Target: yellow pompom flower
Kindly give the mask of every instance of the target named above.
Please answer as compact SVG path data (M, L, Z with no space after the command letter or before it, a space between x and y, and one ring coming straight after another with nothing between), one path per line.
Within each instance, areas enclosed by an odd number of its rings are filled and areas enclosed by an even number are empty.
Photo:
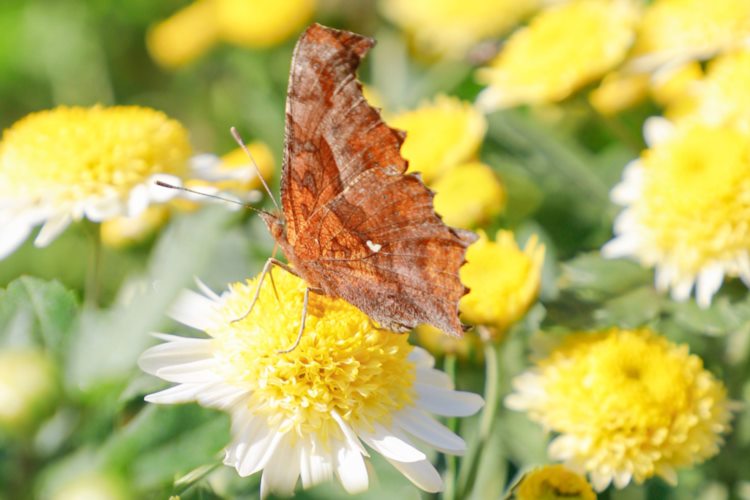
M252 48L260 48L272 46L282 42L297 33L305 26L312 16L316 7L316 0L217 0L217 20L221 37L229 43Z
M596 500L596 494L583 476L561 465L548 465L536 468L525 474L514 489L512 498L516 500Z
M512 324L521 318L536 299L539 291L545 248L539 243L535 235L531 237L523 250L519 248L511 232L502 230L497 233L495 242L490 241L484 232L479 231L479 239L468 248L466 256L467 263L460 269L461 282L471 290L460 300L460 310L464 321L477 325L485 325L497 329L497 333L501 334Z
M36 225L44 224L34 243L44 247L72 222L85 218L99 222L121 215L138 215L152 202L162 202L174 196L176 192L154 185L157 178L177 185L189 171L188 160L191 150L187 132L180 123L155 110L133 106L98 107L61 107L28 115L5 131L0 146L0 258L5 257L24 241Z
M485 39L499 36L517 24L539 4L539 0L381 0L380 4L381 10L386 17L412 35L418 49L428 55L436 54L451 57L462 57L471 46Z
M259 280L233 284L221 297L203 287L203 294L185 292L170 313L179 322L206 332L210 339L157 334L165 342L146 351L139 361L144 371L178 384L146 398L153 403L179 403L191 401L230 412L233 436L223 461L244 477L262 470L261 497L271 492L291 496L300 477L304 489L337 476L348 492L364 491L368 486L368 471L363 455L367 456L363 442L379 453L422 490L433 492L443 489L441 477L422 452L412 444L412 437L445 453L462 454L465 448L463 440L426 413L448 416L470 416L482 406L481 398L473 394L454 391L449 378L432 368L433 360L424 350L410 346L407 337L378 329L364 313L342 300L311 293L304 332L298 346L290 352L280 353L294 344L300 325L306 282L284 271L273 273L278 299L267 277L251 314L246 314Z
M246 203L252 203L258 201L262 195L257 189L262 186L255 167L246 153L239 147L220 157L212 154L197 155L190 160L191 167L190 178L184 180L185 187L209 194L221 193ZM187 193L173 199L167 205L153 205L137 216L131 217L116 217L103 222L100 231L102 242L109 247L121 248L140 243L153 234L169 220L174 209L185 211L193 211L201 207L200 203L211 199L201 196ZM267 145L258 140L246 145L265 180L272 179L275 169L274 158Z
M216 19L216 0L198 0L180 10L167 19L153 26L148 32L146 38L146 45L151 56L157 64L166 68L174 69L185 65L200 57L219 41L219 31Z
M639 159L630 163L623 172L623 180L612 191L612 200L626 207L615 221L615 238L604 246L603 252L606 257L633 257L643 265L656 268L656 287L661 290L670 289L674 300L687 300L694 287L698 305L706 308L721 285L725 275L741 277L745 283L750 283L750 184L750 133L728 125L711 125L695 122L674 125L662 118L652 118L646 123L645 134L650 146Z
M435 210L443 219L446 224L453 227L470 228L489 220L501 212L505 204L506 195L503 186L491 168L483 163L477 161L459 165L449 171L430 185L435 192L434 204Z
M419 344L433 354L437 356L448 354L454 355L461 359L481 359L483 355L482 346L480 337L472 332L468 332L460 338L447 334L439 329L427 324L417 326L414 330Z
M152 57L158 64L167 68L176 68L189 63L201 56L221 40L236 45L253 48L264 48L279 44L300 31L312 16L316 7L316 0L198 0L180 10L169 18L155 25L147 35L147 46Z
M556 434L547 449L551 458L588 473L595 490L602 491L612 483L619 489L632 482L640 483L653 476L659 476L671 484L677 483L676 469L699 463L718 453L723 434L730 430L731 408L723 384L704 368L700 357L689 354L687 346L675 344L647 329L629 330L614 328L606 331L573 334L559 347L529 370L513 379L514 392L504 400L508 408L526 412L530 418Z
M401 153L409 162L409 171L421 173L423 180L428 184L440 177L449 169L472 158L476 155L485 134L487 126L486 120L480 112L469 103L454 97L439 95L431 102L423 102L419 108L392 116L387 121L390 126L406 131L406 139L401 149Z
M745 131L750 131L750 75L750 49L744 49L719 56L709 64L704 78L692 81L689 92L685 92L681 98L673 100L666 113L678 121L691 120L714 124L732 124Z
M712 57L718 53L745 45L750 39L750 3L746 0L658 0L651 3L643 14L633 51L633 59L628 66L641 71L653 71L664 65L678 65L693 60L704 60Z
M14 434L31 430L52 412L58 399L60 390L58 384L57 371L51 359L44 353L35 349L26 348L22 349L7 349L0 352L0 433Z
M520 29L511 36L501 51L488 67L480 69L477 75L478 81L489 86L478 96L477 106L487 111L522 104L557 102L566 98L585 85L597 80L623 60L633 40L638 11L633 2L626 0L575 0L568 3L553 6L534 17L526 28Z
M673 103L678 101L682 101L686 98L692 98L696 83L700 81L703 76L703 70L700 63L694 61L672 69L659 71L653 78L651 82L651 94L655 102L663 106L668 106Z
M600 113L604 115L612 115L631 107L641 102L647 98L649 93L649 88L650 76L646 74L625 74L617 72L612 72L605 76L598 87L589 94L589 100L592 106Z

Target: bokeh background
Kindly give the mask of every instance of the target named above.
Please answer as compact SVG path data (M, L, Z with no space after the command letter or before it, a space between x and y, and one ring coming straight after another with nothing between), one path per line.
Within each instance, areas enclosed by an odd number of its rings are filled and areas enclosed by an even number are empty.
M646 9L657 2L643 1L621 18L631 33L619 47L615 28L604 40L590 34L584 20L571 16L567 21L576 37L552 36L525 54L539 57L541 71L507 63L507 70L546 75L574 74L571 80L545 83L558 93L538 89L503 102L486 104L469 152L452 163L482 162L497 185L470 213L466 207L486 185L475 178L435 188L456 224L483 231L493 240L498 229L510 230L517 242L540 241L545 249L543 266L532 279L505 271L492 278L533 292L521 307L496 313L489 345L471 333L462 344L420 331L412 340L429 348L460 389L487 395L487 376L494 377L491 413L448 424L469 442L471 460L434 457L449 482L448 498L499 498L531 467L552 463L546 451L550 435L525 415L502 406L512 378L531 365L530 352L556 342L571 331L648 326L700 356L706 368L726 385L728 398L739 403L750 398L747 362L750 345L750 303L744 283L729 279L709 307L701 309L694 300L676 301L654 289L653 270L630 260L606 260L599 250L612 238L614 221L621 208L610 200L610 191L621 179L624 167L647 147L642 130L647 117L667 115L678 91L665 97L664 67L677 60L704 74L712 60L750 40L750 14L740 1L726 17L737 21L730 29L717 24L725 39L696 54L677 50L636 67L628 65L647 44L636 37ZM227 415L193 405L159 408L143 403L143 395L163 387L159 381L140 372L135 360L152 341L149 331L182 331L163 314L180 289L192 286L195 275L215 290L258 273L274 244L258 218L251 213L211 203L172 213L169 221L128 242L102 245L95 304L85 304L91 273L93 224L74 224L46 248L35 248L31 238L0 264L0 405L23 407L5 418L0 439L0 499L15 499L246 498L257 498L259 477L239 478L233 469L218 464L230 434ZM159 109L187 127L194 153L227 154L237 147L228 130L235 125L245 139L266 145L272 192L278 193L288 72L295 40L307 24L314 21L374 37L378 43L359 70L370 100L382 108L386 120L426 139L412 153L453 167L443 146L471 128L430 130L430 119L410 121L406 114L448 97L471 106L493 81L478 71L509 47L512 34L565 2L400 2L395 0L221 1L3 0L0 4L0 125L4 130L32 112L61 106L136 105ZM627 499L750 498L750 420L739 410L719 454L705 463L681 468L677 487L656 478L599 493L600 498ZM378 479L361 498L427 498L379 457L372 460ZM300 498L348 497L336 483L298 492ZM614 44L612 61L588 48ZM567 63L546 54L568 46ZM708 3L681 2L698 13ZM212 14L215 4L222 4L223 22ZM610 11L623 2L600 0ZM681 28L665 25L654 32L667 33ZM87 487L99 496L82 497ZM522 76L514 84L529 89ZM700 44L687 36L687 47ZM504 96L513 94L507 81Z

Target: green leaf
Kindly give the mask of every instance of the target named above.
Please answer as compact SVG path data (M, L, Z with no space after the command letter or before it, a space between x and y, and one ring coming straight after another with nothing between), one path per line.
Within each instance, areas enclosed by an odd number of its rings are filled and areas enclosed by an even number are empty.
M59 357L63 352L64 346L68 339L68 334L77 316L77 301L75 295L57 281L47 281L32 277L24 276L10 283L4 291L0 291L0 331L4 337L2 343L30 343L39 345Z
M580 300L596 302L619 295L635 288L651 282L651 272L631 261L622 259L606 259L598 252L590 252L581 255L562 264L562 272L558 284L561 289L573 292Z

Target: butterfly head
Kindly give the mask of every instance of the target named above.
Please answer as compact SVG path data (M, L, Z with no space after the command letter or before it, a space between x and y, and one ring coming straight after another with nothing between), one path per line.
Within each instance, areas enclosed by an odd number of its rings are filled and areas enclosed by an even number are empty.
M286 234L284 220L280 217L269 212L264 211L259 214L266 225L275 241L282 242L286 241Z

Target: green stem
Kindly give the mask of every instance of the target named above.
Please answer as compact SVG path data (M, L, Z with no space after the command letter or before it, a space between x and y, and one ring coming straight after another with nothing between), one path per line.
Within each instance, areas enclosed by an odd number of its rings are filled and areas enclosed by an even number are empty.
M499 401L499 366L498 359L500 344L495 345L491 340L491 336L486 327L479 326L478 331L483 341L486 374L484 395L485 399L485 404L480 421L479 433L481 441L484 442L490 435L495 418Z
M91 308L96 308L99 304L100 281L102 246L100 224L88 223L86 224L91 244L90 254L87 264L86 278L84 296L86 305Z
M461 477L461 487L458 494L463 499L471 490L471 486L478 472L479 458L483 451L484 446L492 430L499 400L499 367L498 360L501 343L496 344L492 342L492 336L486 327L478 326L477 331L482 340L485 363L485 387L484 394L485 404L480 418L478 434L470 447L462 464Z
M445 480L445 486L443 498L446 500L455 500L457 497L457 482L458 466L456 456L452 455L446 455L447 467L447 472ZM457 359L455 354L450 353L445 355L444 362L444 370L454 383L456 379L456 371ZM458 430L458 419L454 418L449 418L446 423L449 428L456 434Z

